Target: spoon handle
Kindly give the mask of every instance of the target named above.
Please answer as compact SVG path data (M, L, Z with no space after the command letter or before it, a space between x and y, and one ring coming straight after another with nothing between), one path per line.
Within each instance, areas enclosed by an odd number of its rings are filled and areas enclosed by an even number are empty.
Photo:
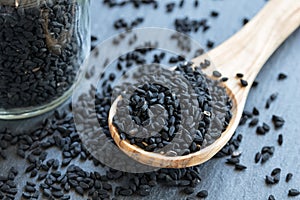
M251 85L261 68L272 54L287 37L299 27L300 23L300 0L270 0L262 10L244 27L237 33L218 47L208 52L208 56L211 60L216 69L220 71L225 76L230 78L234 77L236 73L244 73L244 78ZM227 85L231 88L236 88L237 81L230 81ZM198 64L201 60L201 56L192 60ZM212 72L205 71L207 74Z

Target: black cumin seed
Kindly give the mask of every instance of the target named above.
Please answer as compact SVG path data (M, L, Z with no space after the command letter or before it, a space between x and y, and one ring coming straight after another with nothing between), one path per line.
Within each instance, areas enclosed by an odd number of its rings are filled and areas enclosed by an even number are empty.
M271 175L274 176L277 174L281 173L281 169L280 168L276 168L272 170Z
M256 133L260 135L263 135L267 132L262 128L264 127L258 126L256 130Z
M276 200L274 196L272 195L271 194L268 198L268 200Z
M198 0L194 0L194 7L198 7L199 3Z
M254 88L258 86L256 85L260 84L256 81L254 81L251 87Z
M270 99L273 101L277 99L278 95L277 91L276 93L274 93L270 95Z
M292 179L293 175L292 173L288 173L286 176L286 177L285 181L288 182Z
M237 158L231 158L227 159L226 164L233 165L234 165L240 162L239 158L235 157Z
M249 19L248 18L244 18L243 21L243 25L246 25L249 21Z
M270 176L266 176L265 181L266 184L269 185L275 184L274 178Z
M267 99L265 106L266 109L269 109L271 103L271 99Z
M288 196L298 196L300 193L297 189L290 189L288 193Z
M75 190L78 194L83 195L84 193L84 192L83 188L82 188L78 186L74 188L76 189Z
M31 198L31 194L24 192L23 191L22 196L24 199L30 199Z
M221 81L224 82L228 81L228 77L223 77L222 76Z
M248 86L248 82L246 80L240 79L241 86L244 87Z
M241 134L238 134L237 139L237 141L241 142L243 137ZM239 147L236 145L235 145L235 146Z
M270 153L268 154L273 155L274 151L275 151L275 147L273 146L264 146L261 151L261 153Z
M250 121L249 126L253 127L251 126L256 126L258 124L259 120L258 118L254 118Z
M277 79L279 80L283 80L287 78L287 75L283 73L281 73L279 74Z
M173 11L175 6L175 3L173 2L171 3L166 4L166 12L169 13Z
M197 197L204 198L206 198L208 195L208 191L206 190L201 190L201 191L197 193Z
M235 169L241 171L247 169L247 167L241 164L237 163L236 165L235 163Z
M29 185L26 185L25 187L25 191L31 193L33 193L37 190L35 188Z
M274 182L277 183L280 181L280 173L279 173L275 175L274 176Z
M210 15L213 17L218 17L219 13L216 11L211 11Z
M92 43L93 42L98 40L98 38L96 36L92 35L91 38Z
M208 49L209 48L213 48L214 46L214 42L210 40L208 40L206 45Z
M54 191L56 192L52 192L52 195L56 198L60 198L64 196L64 195L62 191ZM76 189L76 191L77 191L77 190Z
M283 126L285 122L285 121L282 117L275 115L273 115L272 118L273 123L275 127L275 128L279 128Z
M262 127L265 131L266 132L270 131L270 126L268 124L264 123L263 123Z
M283 144L283 136L284 135L280 134L279 133L277 141L280 146Z
M248 118L249 117L243 116L240 121L239 124L240 126L245 124L247 122Z
M259 110L255 107L254 107L252 112L254 116L255 115L259 115Z
M266 161L270 159L271 155L268 153L264 153L262 154L261 163L265 163Z
M244 75L242 73L238 73L237 72L236 77L241 78L243 78Z
M218 78L222 76L222 74L218 71L214 70L216 71L213 71L213 76Z
M184 4L185 0L181 0L179 4L179 7L182 8Z
M131 196L133 193L134 192L130 189L125 189L120 191L120 195L125 196Z

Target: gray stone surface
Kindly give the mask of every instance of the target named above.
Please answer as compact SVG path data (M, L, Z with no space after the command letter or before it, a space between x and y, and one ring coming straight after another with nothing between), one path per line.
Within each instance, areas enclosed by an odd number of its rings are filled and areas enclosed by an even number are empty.
M201 172L202 182L197 186L196 191L206 188L209 192L208 200L260 200L267 199L271 193L278 199L288 199L287 194L290 188L300 188L300 164L299 160L300 148L299 134L300 130L299 126L300 96L299 86L300 78L300 30L298 29L275 53L266 64L257 77L259 84L257 88L251 90L246 106L246 110L252 110L253 106L257 106L260 110L260 123L265 122L271 124L272 113L282 116L286 119L286 123L282 129L275 131L273 127L266 136L257 136L254 128L250 128L246 125L237 129L237 133L241 133L244 137L240 149L243 153L241 162L249 168L243 172L237 172L231 167L225 165L225 159L214 159L209 161L201 166ZM145 7L135 10L128 6L121 9L117 8L110 10L99 0L94 0L91 7L92 15L92 33L102 41L116 33L112 25L115 20L121 17L133 19L137 16L147 17L141 27L151 27L173 28L173 20L177 17L188 16L195 19L209 16L211 10L220 11L220 17L208 20L212 28L205 34L200 33L190 35L204 46L207 39L215 40L215 45L220 44L241 28L243 17L251 18L262 8L265 2L264 0L211 0L201 1L198 9L193 8L192 1L187 0L183 9L175 9L173 13L166 15L164 11L164 3L170 2L161 0L159 9L155 10ZM178 188L171 188L157 187L152 192L152 197L144 198L153 200L164 199L172 200L186 198ZM254 155L265 145L275 146L275 155L264 165L254 163ZM282 168L282 175L280 183L271 187L265 185L264 177L276 167ZM20 169L24 169L23 161L13 157L5 161L0 160L0 174L4 174L12 165ZM1 122L0 127L11 126L19 130L34 126L34 122L40 118L17 122ZM279 92L278 98L267 111L264 107L267 97L274 92ZM279 133L283 133L284 141L283 146L279 147L276 140ZM281 81L277 81L277 75L281 72L287 73L288 79ZM289 172L295 173L289 184L284 182L285 175ZM23 185L27 178L26 174L18 177L19 186ZM82 163L83 168L90 168L90 162ZM141 199L140 197L130 198L123 199ZM82 199L73 195L73 199Z

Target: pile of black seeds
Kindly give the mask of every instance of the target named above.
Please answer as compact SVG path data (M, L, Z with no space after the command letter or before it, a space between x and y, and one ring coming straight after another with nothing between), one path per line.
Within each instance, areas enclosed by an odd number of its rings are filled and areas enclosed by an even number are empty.
M84 40L80 29L85 27L78 27L76 20L81 5L79 5L72 0L55 0L53 1L42 1L38 6L18 7L13 7L0 4L0 69L1 73L0 78L0 105L2 109L20 108L44 105L62 96L74 83L76 74L84 57Z
M8 176L0 176L0 197L1 199L5 199L5 197L8 199L14 199L16 194L17 194L18 190L17 189L17 183L15 182L15 178L18 174L19 172L13 167L11 167L7 175Z
M152 151L171 156L184 155L195 152L211 144L219 138L228 125L231 118L231 110L232 104L230 99L227 95L225 89L220 85L218 81L211 80L201 73L199 68L192 69L192 63L187 62L178 66L174 72L163 70L156 71L150 70L153 73L143 73L142 69L139 70L140 75L134 74L139 83L146 83L142 85L137 84L123 83L119 91L126 91L121 94L123 98L118 105L117 113L114 118L114 123L118 129L121 139L127 139L132 143L147 151ZM168 85L169 81L173 84ZM166 146L168 147L161 149Z

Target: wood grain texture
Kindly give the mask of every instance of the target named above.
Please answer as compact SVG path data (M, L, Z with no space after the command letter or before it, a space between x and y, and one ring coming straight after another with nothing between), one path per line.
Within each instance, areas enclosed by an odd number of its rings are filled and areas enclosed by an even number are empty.
M113 117L116 113L118 103L121 99L120 95L112 105L109 116L109 126L112 137L122 151L132 158L144 164L156 167L171 168L183 168L202 164L214 156L230 139L234 133L239 123L250 88L257 75L265 63L273 53L286 38L300 26L300 1L290 0L272 0L240 31L222 44L209 52L205 55L193 59L194 65L199 65L205 58L209 57L214 66L204 69L204 72L209 75L215 70L221 71L222 75L230 79L224 85L233 102L233 106L232 110L233 116L226 130L222 133L221 137L212 144L197 152L182 156L171 157L156 153L146 151L135 145L131 145L128 140L121 140L116 127L112 124ZM244 74L243 79L248 80L249 87L241 87L239 79L235 78L237 71ZM268 16L272 11L272 17Z

